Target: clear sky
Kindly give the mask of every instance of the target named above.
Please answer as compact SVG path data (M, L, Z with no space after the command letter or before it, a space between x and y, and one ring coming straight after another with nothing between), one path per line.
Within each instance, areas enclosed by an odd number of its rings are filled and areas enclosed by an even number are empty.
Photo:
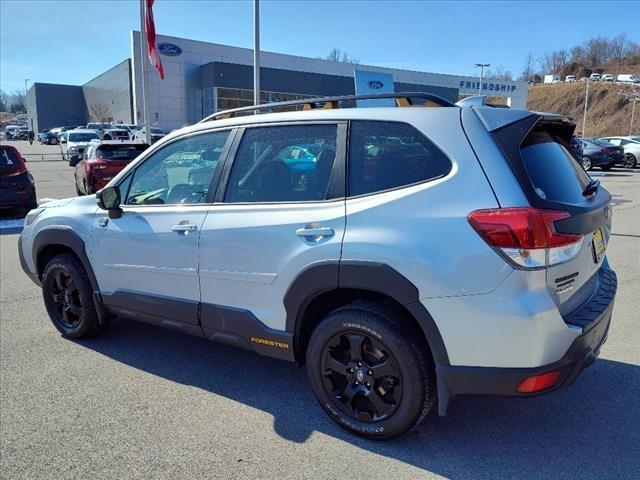
M640 42L640 2L589 1L503 2L353 1L275 1L261 0L261 42L263 50L313 57L324 56L334 47L344 50L365 64L452 74L474 74L473 63L480 62L502 65L516 75L520 75L527 53L531 51L537 57L547 51L571 47L597 35L611 37L625 32L632 41ZM59 1L0 0L0 88L9 92L24 88L24 81L75 84L82 84L130 56L130 30L139 30L139 2L127 0ZM157 0L154 9L157 33L250 48L253 44L252 1Z

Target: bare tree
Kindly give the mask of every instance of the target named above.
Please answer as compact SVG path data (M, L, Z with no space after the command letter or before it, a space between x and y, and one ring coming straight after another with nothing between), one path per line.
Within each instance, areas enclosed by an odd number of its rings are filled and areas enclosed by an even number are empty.
M105 123L109 121L111 114L109 106L102 103L96 103L89 106L90 119L94 122Z
M349 57L348 53L337 48L333 48L325 58L327 60L338 62L346 63L359 64L360 60L354 57Z
M486 78L490 78L495 79L508 81L513 80L513 76L512 76L511 72L505 69L504 65L497 65L494 69L488 70L486 74Z

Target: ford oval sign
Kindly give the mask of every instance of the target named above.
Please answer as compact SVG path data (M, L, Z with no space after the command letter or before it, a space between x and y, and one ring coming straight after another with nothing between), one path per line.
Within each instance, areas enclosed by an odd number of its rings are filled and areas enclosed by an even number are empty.
M380 89L384 86L383 82L382 82L378 80L372 80L367 83L367 84L370 89L372 89L376 90Z
M158 49L160 53L166 56L179 56L182 52L182 48L174 44L168 43L161 43L159 44L158 45Z

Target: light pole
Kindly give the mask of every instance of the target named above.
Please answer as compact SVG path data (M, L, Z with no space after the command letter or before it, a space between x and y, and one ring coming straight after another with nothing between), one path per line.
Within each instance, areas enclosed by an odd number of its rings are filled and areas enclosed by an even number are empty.
M633 128L635 109L636 103L639 98L640 98L638 95L634 95L633 98L632 114L631 115L630 127L629 136L632 136L633 134Z
M259 0L254 0L254 105L260 105L260 50L259 17Z
M484 68L490 66L490 64L488 64L476 63L475 65L476 69L478 66L480 69L479 83L478 94L482 96L482 81L484 72Z
M585 81L586 83L585 99L584 106L583 120L582 127L582 138L586 138L586 123L587 107L588 103L589 83L589 78L587 77Z

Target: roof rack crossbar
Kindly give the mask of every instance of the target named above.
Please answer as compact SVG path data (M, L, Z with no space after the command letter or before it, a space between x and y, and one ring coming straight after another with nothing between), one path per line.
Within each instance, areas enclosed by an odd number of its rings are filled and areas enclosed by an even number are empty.
M243 107L221 111L210 115L202 119L199 123L203 123L218 119L225 119L234 117L237 113L245 113L252 112L257 113L261 110L277 108L302 106L302 110L327 109L334 109L341 108L341 103L362 100L387 99L395 99L396 107L427 106L454 107L453 103L437 95L424 92L400 92L398 93L368 94L366 95L352 95L312 98L272 103ZM415 103L416 99L424 100L424 103Z

